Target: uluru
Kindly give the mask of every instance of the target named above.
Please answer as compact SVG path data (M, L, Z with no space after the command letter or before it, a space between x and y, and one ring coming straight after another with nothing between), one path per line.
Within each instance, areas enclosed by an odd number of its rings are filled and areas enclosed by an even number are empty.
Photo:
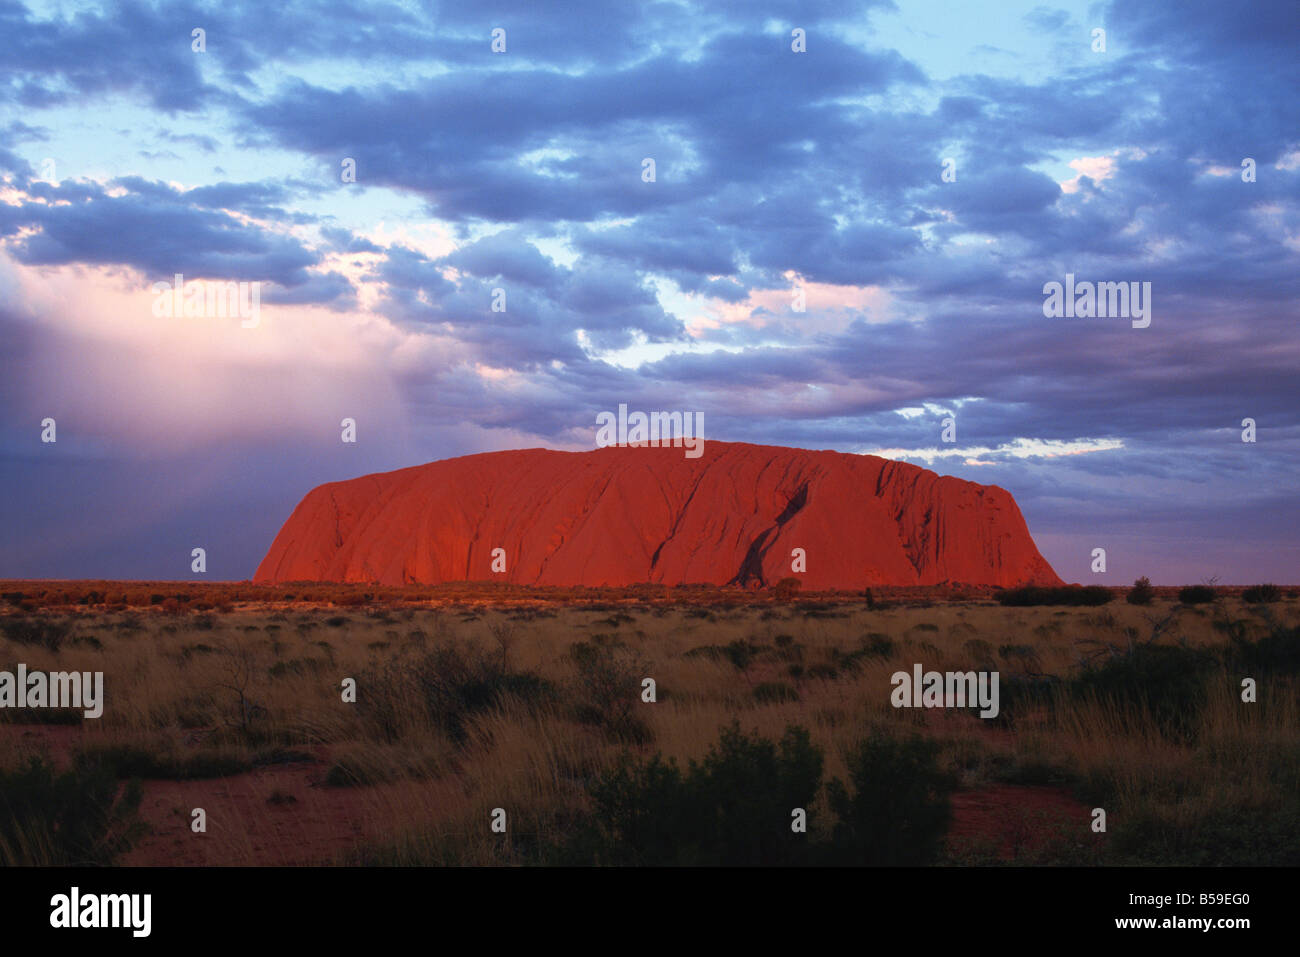
M766 586L793 575L808 589L855 589L875 585L965 584L1006 586L1062 583L1036 548L1013 497L1004 490L934 473L915 465L867 455L710 441L699 458L685 457L680 448L619 446L580 452L535 449L474 454L318 486L303 498L277 535L255 575L256 582L321 581L392 585L495 580L528 585L624 586L643 583Z

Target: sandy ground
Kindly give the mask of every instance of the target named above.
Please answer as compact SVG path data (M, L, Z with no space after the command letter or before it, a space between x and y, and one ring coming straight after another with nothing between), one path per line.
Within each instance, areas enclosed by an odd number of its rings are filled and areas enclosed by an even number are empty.
M331 788L322 783L329 755L321 748L316 759L270 766L223 778L187 781L144 780L140 812L150 831L121 862L130 866L312 865L333 863L364 842L382 839L385 831L383 815L375 813L389 800L436 802L438 796L427 785L405 784L367 788ZM953 793L953 818L947 841L951 849L981 848L1004 860L1041 846L1067 822L1086 822L1088 811L1063 788L1041 786L997 785ZM0 725L0 741L42 746L65 761L83 738L78 727ZM207 832L193 833L191 814L196 807L206 811Z

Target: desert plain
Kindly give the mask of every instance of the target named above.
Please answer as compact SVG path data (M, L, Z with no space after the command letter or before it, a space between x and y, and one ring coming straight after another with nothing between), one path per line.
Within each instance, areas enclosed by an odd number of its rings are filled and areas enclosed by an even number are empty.
M0 708L0 863L14 864L228 865L871 864L949 865L1300 864L1300 603L1295 589L1155 589L1138 605L1119 587L1093 604L1013 604L1001 588L888 588L852 593L696 588L546 589L484 584L383 588L360 585L14 581L0 583L0 668L103 673L103 715L91 720L75 709ZM968 708L895 708L891 675L923 668L998 673L1001 706L992 720Z

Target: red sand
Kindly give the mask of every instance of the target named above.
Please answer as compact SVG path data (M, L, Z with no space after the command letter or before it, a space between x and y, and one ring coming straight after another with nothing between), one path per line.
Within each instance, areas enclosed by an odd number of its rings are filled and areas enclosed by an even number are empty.
M324 788L319 781L325 769L313 762L256 769L252 772L214 780L145 782L140 814L152 830L121 862L130 865L296 865L329 862L353 848L369 834L374 817L372 799L361 789ZM207 817L207 833L191 831L191 811L203 807Z
M1053 839L1073 833L1082 841L1094 836L1090 830L1091 818L1089 811L1063 788L1001 784L975 790L955 792L952 796L953 821L946 839L951 849L974 846L991 847L998 857L1005 860L1013 859L1020 852L1041 849Z

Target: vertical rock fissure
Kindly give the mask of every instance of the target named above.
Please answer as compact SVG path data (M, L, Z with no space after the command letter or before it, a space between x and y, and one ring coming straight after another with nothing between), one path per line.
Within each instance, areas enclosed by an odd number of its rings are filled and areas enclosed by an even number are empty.
M806 506L808 499L808 483L804 482L796 491L780 514L775 520L775 524L758 535L751 544L736 574L727 584L737 584L744 588L751 580L756 580L760 588L767 584L762 571L762 566L766 553L771 547L771 543L764 545L770 537L775 541L776 533L800 511Z
M676 536L677 532L685 518L686 512L700 488L705 476L707 469L701 471L684 503L678 511L668 534L657 546L652 557L650 568L652 572L656 566L664 546Z

